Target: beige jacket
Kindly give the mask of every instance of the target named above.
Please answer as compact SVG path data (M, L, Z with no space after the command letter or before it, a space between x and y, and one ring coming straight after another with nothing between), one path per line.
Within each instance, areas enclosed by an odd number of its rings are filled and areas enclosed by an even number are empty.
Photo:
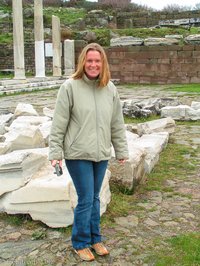
M116 88L112 82L110 81L106 87L100 89L97 85L97 81L89 80L85 75L82 79L77 80L71 79L66 80L59 90L57 98L50 136L49 151L49 160L59 160L63 158L68 159L78 159L95 161L108 160L111 156L111 142L113 145L117 159L124 159L128 158L128 152L124 123L119 96Z

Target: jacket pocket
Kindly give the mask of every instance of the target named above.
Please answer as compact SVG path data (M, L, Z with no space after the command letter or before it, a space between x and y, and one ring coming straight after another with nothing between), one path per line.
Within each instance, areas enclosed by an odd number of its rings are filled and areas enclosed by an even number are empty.
M80 132L81 126L77 124L74 120L71 120L66 133L65 138L64 144L65 148L68 148L69 149L76 141L78 137Z

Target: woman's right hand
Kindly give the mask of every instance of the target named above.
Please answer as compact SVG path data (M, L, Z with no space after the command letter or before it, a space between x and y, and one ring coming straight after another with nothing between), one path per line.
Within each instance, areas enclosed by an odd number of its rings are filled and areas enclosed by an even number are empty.
M54 168L56 164L59 163L59 165L62 169L62 160L51 160L51 164Z

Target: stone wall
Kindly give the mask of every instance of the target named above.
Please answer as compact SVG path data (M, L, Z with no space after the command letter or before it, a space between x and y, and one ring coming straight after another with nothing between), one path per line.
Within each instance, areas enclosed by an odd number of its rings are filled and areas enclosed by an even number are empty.
M5 44L0 44L0 71L5 69L14 70L13 47L14 46ZM34 56L35 51L34 44L32 43L26 43L25 46L25 69L26 73L35 73L35 54ZM46 73L52 74L52 57L45 57L45 61Z
M130 83L152 84L183 83L200 83L200 45L183 45L185 46L174 45L170 46L138 46L114 47L106 48L112 76L113 79L120 79L121 82ZM11 47L0 45L0 60L1 64L0 69L14 69L13 62L13 52ZM35 66L34 63L34 45L30 44L27 44L25 50L25 64L26 72L30 72L34 73ZM46 57L45 63L46 65L46 73L52 73L52 57ZM77 45L75 50L77 59L79 53L84 43Z
M118 47L113 47L106 50L108 57L112 74L112 78L116 79L120 79L121 82L132 83L150 84L185 83L200 83L200 46L196 45L186 45L184 46L174 45L172 46L140 46Z
M99 5L100 4L107 5L111 5L116 7L120 7L123 8L128 6L131 2L131 0L98 0Z
M200 10L194 10L194 11L174 12L146 12L121 12L116 16L117 24L117 28L123 28L140 27L151 27L159 24L159 21L164 20L171 20L191 18L199 18L200 16Z

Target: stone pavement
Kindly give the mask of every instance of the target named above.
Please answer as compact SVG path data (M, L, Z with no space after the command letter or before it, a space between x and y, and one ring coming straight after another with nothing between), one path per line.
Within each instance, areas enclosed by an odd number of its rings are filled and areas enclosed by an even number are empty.
M126 217L116 217L115 222L115 226L110 227L106 226L102 229L102 233L105 238L106 244L110 251L110 255L103 257L96 256L95 262L82 262L72 250L70 239L70 234L57 230L46 227L39 223L33 223L32 225L28 222L20 226L16 226L10 225L0 214L0 266L23 266L27 265L46 266L98 265L109 266L107 265L120 266L151 266L144 261L150 255L152 251L157 249L154 239L165 239L169 237L191 232L199 232L200 224L200 164L195 170L195 172L184 177L184 179L178 176L172 180L166 180L164 187L163 192L153 191L143 194L136 194L130 197L137 196L137 202L133 200L138 208L133 208ZM173 138L175 143L187 145L196 151L196 160L200 160L200 140L199 135L200 129L199 125L187 126L178 125ZM33 103L32 101L42 109L44 99L46 105L49 98L48 107L54 106L55 92L50 91L48 96L40 94L42 97L37 98L31 93L28 103ZM2 111L9 110L9 102L15 105L9 96L3 100L3 107ZM188 164L192 164L194 158L187 156ZM15 98L14 102L20 99L23 103L23 94L19 97ZM159 247L165 247L166 243L161 240ZM134 94L141 95L145 95L138 89Z
M156 238L164 239L178 234L199 231L200 211L199 205L200 201L200 167L197 168L194 174L187 176L183 179L177 176L176 179L165 181L166 192L153 191L149 192L144 195L138 195L137 206L139 207L137 211L130 211L129 215L125 217L119 217L115 218L116 226L110 228L105 226L102 231L103 235L106 239L106 243L110 251L110 255L102 258L96 255L96 261L90 263L90 265L104 265L102 266L113 265L117 266L126 265L141 265L145 266L145 259L150 253L152 248L156 250L155 241ZM9 225L4 219L0 219L0 266L19 266L26 265L49 266L87 265L87 262L81 262L77 255L72 252L71 244L69 235L58 230L48 228L39 224L35 228L31 228L25 224L19 227ZM200 142L199 137L200 126L178 126L173 137L175 142L190 146L194 149L198 149L198 161L200 157ZM188 156L188 164L192 163ZM165 245L163 240L163 246Z

